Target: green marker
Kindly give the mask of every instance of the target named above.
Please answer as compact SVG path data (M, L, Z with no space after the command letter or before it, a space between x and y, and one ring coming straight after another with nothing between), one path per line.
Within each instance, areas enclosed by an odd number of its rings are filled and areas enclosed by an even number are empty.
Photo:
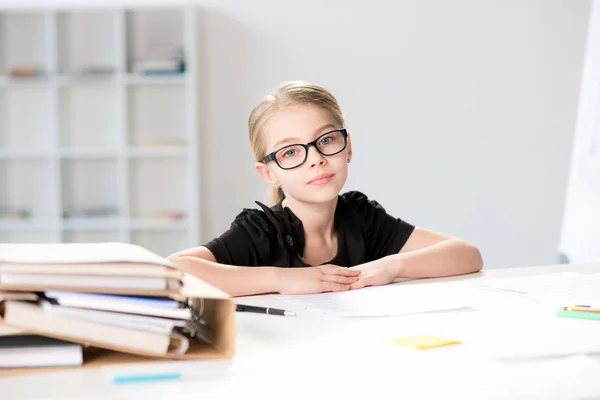
M569 318L589 319L592 320L600 320L600 313L594 312L577 311L563 310L559 310L558 309L557 314L558 317Z

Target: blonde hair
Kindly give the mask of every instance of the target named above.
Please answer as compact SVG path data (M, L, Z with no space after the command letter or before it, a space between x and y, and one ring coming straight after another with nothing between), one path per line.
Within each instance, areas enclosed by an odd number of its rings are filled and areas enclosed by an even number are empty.
M303 81L291 81L283 84L261 100L254 108L251 113L248 120L249 134L250 141L253 153L257 162L262 162L266 154L266 148L262 130L265 124L272 115L278 110L289 106L302 105L311 105L316 106L330 113L336 122L340 127L344 127L344 118L340 107L336 99L329 91L322 87ZM285 198L283 190L279 187L269 187L268 197L267 201L269 206L275 205Z

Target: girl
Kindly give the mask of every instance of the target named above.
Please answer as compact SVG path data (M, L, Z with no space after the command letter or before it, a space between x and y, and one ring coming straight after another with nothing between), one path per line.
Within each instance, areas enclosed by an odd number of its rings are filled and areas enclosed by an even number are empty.
M337 101L331 93L324 88L304 82L288 82L260 101L249 116L249 135L256 162L256 170L271 187L270 208L257 202L262 209L245 209L236 217L229 230L205 245L177 253L168 257L188 272L234 296L274 292L286 294L301 294L356 289L367 286L388 284L398 278L428 278L470 273L482 269L482 260L478 249L467 242L419 227L388 215L380 204L357 191L338 195L346 181L349 164L352 158L352 144L350 136L344 127L344 119Z

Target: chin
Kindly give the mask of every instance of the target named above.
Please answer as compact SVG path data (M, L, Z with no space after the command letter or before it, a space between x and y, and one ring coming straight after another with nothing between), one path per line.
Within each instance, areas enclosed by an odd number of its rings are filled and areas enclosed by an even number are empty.
M324 203L332 201L337 198L342 188L335 184L328 185L319 187L313 187L307 184L306 190L304 190L301 197L303 201L311 203Z

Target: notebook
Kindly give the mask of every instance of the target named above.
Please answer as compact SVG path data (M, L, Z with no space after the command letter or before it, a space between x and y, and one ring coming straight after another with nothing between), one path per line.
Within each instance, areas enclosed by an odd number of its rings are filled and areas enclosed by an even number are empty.
M33 335L13 335L0 337L0 368L46 367L55 366L75 366L83 364L82 345L48 337Z
M42 306L45 311L55 315L81 320L123 327L138 330L170 335L176 327L179 328L185 327L186 320L173 319L149 316L145 315L129 314L117 312L78 308L61 306L57 304L52 304L46 301Z
M108 348L122 348L129 349L134 352L145 352L157 354L184 354L189 346L188 338L178 333L168 334L160 334L135 330L62 316L43 311L44 303L40 304L17 301L5 301L4 306L4 323L9 325L27 329L43 331L55 337L69 337L79 342L87 342L92 341L103 345Z
M139 246L121 243L64 243L60 244L0 244L0 287L7 289L14 287L32 286L100 289L134 289L140 291L177 291L181 286L182 272L177 269L175 264Z
M91 293L84 293L61 291L46 291L45 296L53 300L57 303L63 306L79 308L119 312L177 319L190 319L191 315L190 309L181 307L179 302L169 299L160 299L144 296L133 296Z

